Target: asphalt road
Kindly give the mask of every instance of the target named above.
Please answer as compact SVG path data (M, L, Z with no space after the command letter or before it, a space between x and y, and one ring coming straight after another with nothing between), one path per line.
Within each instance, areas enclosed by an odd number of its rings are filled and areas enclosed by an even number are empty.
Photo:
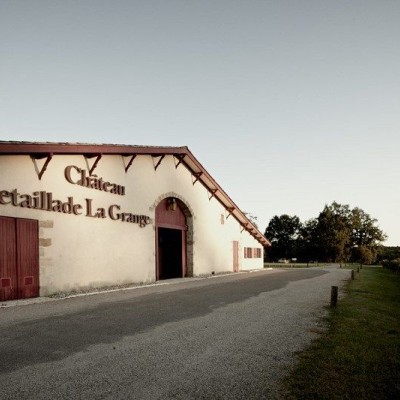
M0 309L0 399L279 399L279 380L283 378L294 359L294 353L308 345L321 329L321 319L329 303L330 285L343 285L350 272L331 267L322 269L277 270L238 274L199 280L184 280L170 284L46 302Z

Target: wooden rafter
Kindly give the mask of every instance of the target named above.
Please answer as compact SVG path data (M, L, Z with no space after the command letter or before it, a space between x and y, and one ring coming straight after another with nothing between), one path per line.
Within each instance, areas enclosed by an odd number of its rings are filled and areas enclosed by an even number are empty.
M127 172L131 166L133 162L137 155L138 154L133 154L130 159L130 160L125 168L125 169L126 174Z
M165 156L166 155L154 155L153 158L159 157L159 159L155 166L154 167L156 171L157 169L160 165Z
M178 161L175 166L176 168L177 169L179 165L183 162L185 155L186 154L181 154L177 155L174 155L174 157L178 159Z
M46 160L42 168L39 172L38 175L40 181L42 177L48 166L53 156L52 152L48 154L39 154L31 155L31 158L36 160L37 159L41 159L46 158Z
M210 189L210 193L209 200L210 200L214 197L218 190L219 189Z
M197 172L193 173L193 174L195 178L194 182L193 180L193 185L198 181L203 174L203 172Z
M241 233L245 230L249 229L248 228L249 223L248 225L248 223L242 225Z
M227 207L228 214L226 218L227 219L233 214L234 208L235 207Z
M96 159L94 163L90 169L89 170L89 175L92 175L94 171L98 164L98 163L102 157L102 156L101 152L100 154L86 154L83 156L87 159L93 158L96 157Z

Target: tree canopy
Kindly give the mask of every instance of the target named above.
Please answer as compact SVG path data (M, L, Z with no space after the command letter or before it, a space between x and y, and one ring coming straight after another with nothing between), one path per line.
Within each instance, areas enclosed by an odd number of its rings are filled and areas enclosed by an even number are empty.
M300 219L296 216L292 217L286 214L279 216L274 216L271 220L265 232L265 236L270 240L272 245L271 252L271 256L275 258L289 258L295 252L296 242L300 231L301 225Z
M303 222L296 216L283 215L272 217L265 231L265 236L271 241L272 247L266 254L274 262L280 258L296 258L305 262L318 260L322 262L336 262L357 261L364 263L371 263L376 260L379 248L386 237L377 224L377 220L358 207L352 209L348 206L334 202L330 205L326 205L316 218Z

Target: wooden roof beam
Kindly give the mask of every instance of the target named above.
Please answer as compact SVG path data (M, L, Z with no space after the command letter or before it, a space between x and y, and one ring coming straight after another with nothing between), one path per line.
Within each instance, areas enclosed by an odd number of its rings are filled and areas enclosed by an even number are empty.
M127 173L127 172L131 166L133 162L137 155L138 154L133 154L130 159L130 160L126 166L125 169L125 173Z
M159 157L159 159L155 166L154 165L155 170L157 170L159 166L160 166L162 161L165 157L165 155L153 155L153 157L152 155L153 159Z
M54 155L51 153L47 154L31 154L32 161L33 160L34 160L46 158L46 160L40 171L38 171L38 176L40 181L49 164L53 156ZM35 162L36 168L37 166Z
M218 191L218 189L210 189L209 191L210 193L209 200L211 200L215 195Z
M226 208L228 212L228 214L226 218L227 219L234 213L232 212L236 209L233 207L226 207Z
M178 167L183 161L185 157L185 154L175 154L174 157L178 159L178 161L175 166L177 170Z
M90 168L89 171L89 175L92 175L98 164L98 163L102 157L102 154L100 153L98 154L84 154L85 159L88 160L88 159L96 157L96 159L94 163Z
M203 174L203 172L194 172L193 174L195 178L194 182L193 180L193 185L198 181Z

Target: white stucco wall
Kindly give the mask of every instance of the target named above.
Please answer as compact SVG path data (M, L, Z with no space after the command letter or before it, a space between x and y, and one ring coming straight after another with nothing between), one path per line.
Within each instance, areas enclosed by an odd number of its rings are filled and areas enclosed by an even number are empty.
M150 217L152 223L142 228L137 224L111 220L108 216L104 218L87 217L83 208L81 216L19 207L8 204L0 204L0 215L39 220L40 272L40 294L45 295L82 288L96 287L135 282L151 282L155 280L156 267L155 234L155 207L163 198L174 196L180 199L192 213L193 241L193 276L233 271L233 241L239 241L239 270L263 268L263 258L244 259L244 247L262 248L261 244L252 237L232 216L226 219L228 213L215 198L209 199L209 193L200 182L193 184L192 174L182 165L176 168L173 156L166 156L155 171L154 166L157 160L150 156L137 156L126 174L124 168L129 160L117 155L104 155L93 173L107 181L125 186L125 196L104 192L69 183L64 176L65 167L72 165L88 171L95 159L86 160L82 155L54 156L40 180L30 156L16 156L0 156L0 191L10 191L17 189L20 194L30 194L40 191L52 192L53 198L64 202L72 195L75 204L85 205L87 199L91 199L94 208L101 207L107 212L110 205L119 205L122 211ZM45 159L35 161L39 170ZM221 224L221 215L226 217Z

